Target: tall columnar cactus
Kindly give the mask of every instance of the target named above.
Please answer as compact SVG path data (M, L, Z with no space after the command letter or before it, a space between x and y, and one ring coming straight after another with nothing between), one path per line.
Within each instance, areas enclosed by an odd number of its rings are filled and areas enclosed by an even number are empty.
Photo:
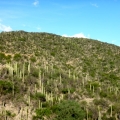
M95 90L94 89L94 84L92 88L93 93L93 95Z
M88 74L86 74L85 80L88 81Z
M69 79L71 76L71 72L69 68Z
M42 82L41 89L41 90L42 95L44 91L44 87Z
M90 87L89 85L90 88L90 92L92 89L91 84L90 82Z
M119 90L118 87L115 87L115 95L117 96Z
M51 64L51 69L53 72L53 64Z
M60 81L60 85L62 82L61 77L61 73L60 75L60 79L59 77Z
M112 109L112 103L110 106L111 113L110 111L110 117L112 117L112 115L113 109L112 111L113 107Z
M5 109L5 120L7 120L7 114Z
M37 88L35 83L35 89L34 87L35 94L37 92Z
M89 119L88 114L88 108L86 108L87 119L85 120L88 120Z
M39 67L39 78L41 81L41 71Z
M42 103L39 99L38 104L38 108L41 109L42 107Z
M46 66L46 72L50 71L48 70L48 66Z
M116 112L115 117L116 118L114 119L119 120L118 118L118 114Z
M82 83L84 89L85 84L85 80L83 76L82 79Z
M30 107L31 101L31 97L29 92L28 100L28 104Z
M22 73L20 69L19 74L19 78L22 79Z
M76 78L75 74L73 74L73 80L77 79Z
M41 107L41 101L39 99L38 104L39 110Z
M101 117L100 107L98 105L98 113L99 117L98 115L98 120L102 120Z
M22 80L24 84L25 74L25 63L23 64L22 75Z
M28 73L29 75L31 71L30 70L31 64L29 60L28 69Z
M13 97L15 94L14 88L15 90L14 86L14 82L12 88L13 86L12 91Z
M18 63L16 61L14 65L13 63L13 67L14 71L18 77Z

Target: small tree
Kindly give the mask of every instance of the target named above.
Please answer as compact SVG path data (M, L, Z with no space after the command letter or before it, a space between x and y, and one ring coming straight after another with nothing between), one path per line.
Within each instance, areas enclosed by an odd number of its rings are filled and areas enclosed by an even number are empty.
M54 120L83 120L85 117L85 111L82 110L80 104L79 103L75 101L69 101L71 100L67 101L64 101L57 105L53 107L53 113L56 113L56 116Z

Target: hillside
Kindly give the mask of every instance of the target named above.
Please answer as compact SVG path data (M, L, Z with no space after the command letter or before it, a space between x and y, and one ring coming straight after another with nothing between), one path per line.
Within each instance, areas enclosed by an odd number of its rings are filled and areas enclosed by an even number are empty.
M0 33L0 120L120 120L120 54L120 47L110 44L101 42L96 40L81 38L71 38L63 37L58 35L47 33L33 33L22 31L13 31L11 32L4 32Z

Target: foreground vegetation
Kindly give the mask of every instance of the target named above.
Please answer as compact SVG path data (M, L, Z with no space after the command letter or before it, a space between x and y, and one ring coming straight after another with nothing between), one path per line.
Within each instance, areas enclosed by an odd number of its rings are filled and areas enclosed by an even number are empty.
M120 47L110 44L100 42L96 40L81 38L70 38L62 37L57 35L45 33L30 33L22 31L17 31L15 32L4 32L0 33L0 99L0 119L3 120L11 119L12 120L50 120L119 120L120 118L120 54Z

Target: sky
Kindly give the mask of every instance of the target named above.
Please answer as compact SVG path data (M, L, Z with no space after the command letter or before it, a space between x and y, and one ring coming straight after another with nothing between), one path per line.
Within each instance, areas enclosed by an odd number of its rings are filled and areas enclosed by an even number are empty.
M4 31L8 32L9 31L14 31L23 30L29 32L45 32L52 33L67 37L79 37L95 39L100 41L109 43L114 44L118 46L120 46L120 37L119 39L120 33L120 0L0 0L0 32Z

